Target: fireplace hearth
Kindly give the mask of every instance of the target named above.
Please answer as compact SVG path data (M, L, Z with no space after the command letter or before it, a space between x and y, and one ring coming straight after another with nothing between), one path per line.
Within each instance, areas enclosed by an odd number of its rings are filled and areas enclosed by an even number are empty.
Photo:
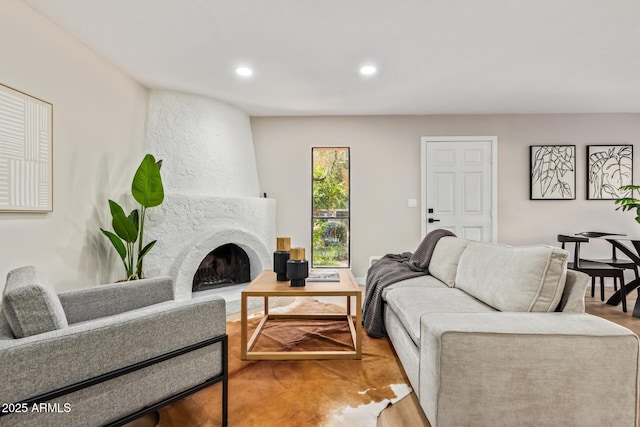
M193 281L192 291L196 292L238 284L250 282L251 278L250 260L245 251L237 245L230 243L221 246L213 250L203 259L195 273Z

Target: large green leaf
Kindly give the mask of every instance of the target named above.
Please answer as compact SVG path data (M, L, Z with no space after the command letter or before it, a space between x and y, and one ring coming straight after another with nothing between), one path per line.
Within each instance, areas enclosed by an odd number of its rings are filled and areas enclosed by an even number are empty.
M113 233L104 229L100 228L100 229L104 235L105 234L109 239L121 258L124 260L126 256L126 249L124 244L120 238Z
M140 251L138 255L138 258L136 266L136 271L138 275L138 276L142 277L143 275L142 268L143 260L144 256L148 253L158 240L154 240L148 244L142 249Z
M139 213L137 209L133 209L128 217L129 221L135 226L136 230L136 234L138 234L139 226L140 223L139 218Z
M134 176L131 189L134 199L140 203L144 208L154 207L160 205L163 201L164 197L164 193L162 181L160 173L160 166L151 154L147 154L141 163Z
M138 260L141 260L151 249L155 244L157 241L156 239L145 246L140 252L138 256Z
M137 240L138 232L137 227L132 223L130 219L123 214L117 213L113 218L112 224L113 228L117 235L119 237L125 241L131 243L135 242Z
M120 214L125 215L125 213L123 209L119 204L114 201L109 199L108 201L109 203L110 211L113 218L116 214Z

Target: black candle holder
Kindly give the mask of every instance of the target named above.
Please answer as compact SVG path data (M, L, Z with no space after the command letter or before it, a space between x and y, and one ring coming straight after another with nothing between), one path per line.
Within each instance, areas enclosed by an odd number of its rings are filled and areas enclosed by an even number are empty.
M275 251L273 261L273 269L276 274L277 281L287 281L287 262L290 257L290 251Z
M291 248L290 258L287 262L287 271L286 276L291 281L290 286L295 287L302 287L306 285L306 280L309 271L308 262L304 257L305 253L304 248Z
M276 281L287 281L287 262L290 257L290 237L278 237L277 240L276 249L278 249L274 252L273 263L273 270L276 274Z

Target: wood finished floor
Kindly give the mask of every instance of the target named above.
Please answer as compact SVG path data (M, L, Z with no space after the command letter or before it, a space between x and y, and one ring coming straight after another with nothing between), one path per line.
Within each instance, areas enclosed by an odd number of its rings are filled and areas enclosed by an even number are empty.
M400 401L384 410L378 418L377 427L383 427L409 426L416 427L431 427L420 407L416 396L414 392ZM636 318L631 316L637 295L635 290L627 298L628 313L622 312L621 306L610 306L601 301L599 295L599 287L596 287L596 297L591 297L589 287L585 300L587 313L604 318L627 328L640 336L640 318ZM605 288L605 301L613 293L613 289L609 288Z

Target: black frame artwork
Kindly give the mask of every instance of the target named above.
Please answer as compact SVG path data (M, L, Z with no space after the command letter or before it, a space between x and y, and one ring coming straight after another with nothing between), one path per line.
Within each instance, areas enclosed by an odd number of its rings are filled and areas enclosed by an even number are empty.
M576 145L530 145L530 200L576 200Z
M628 144L610 145L587 145L586 163L587 167L586 187L588 200L614 200L623 197L628 197L630 192L620 192L619 187L626 185L631 185L633 180L633 145Z

